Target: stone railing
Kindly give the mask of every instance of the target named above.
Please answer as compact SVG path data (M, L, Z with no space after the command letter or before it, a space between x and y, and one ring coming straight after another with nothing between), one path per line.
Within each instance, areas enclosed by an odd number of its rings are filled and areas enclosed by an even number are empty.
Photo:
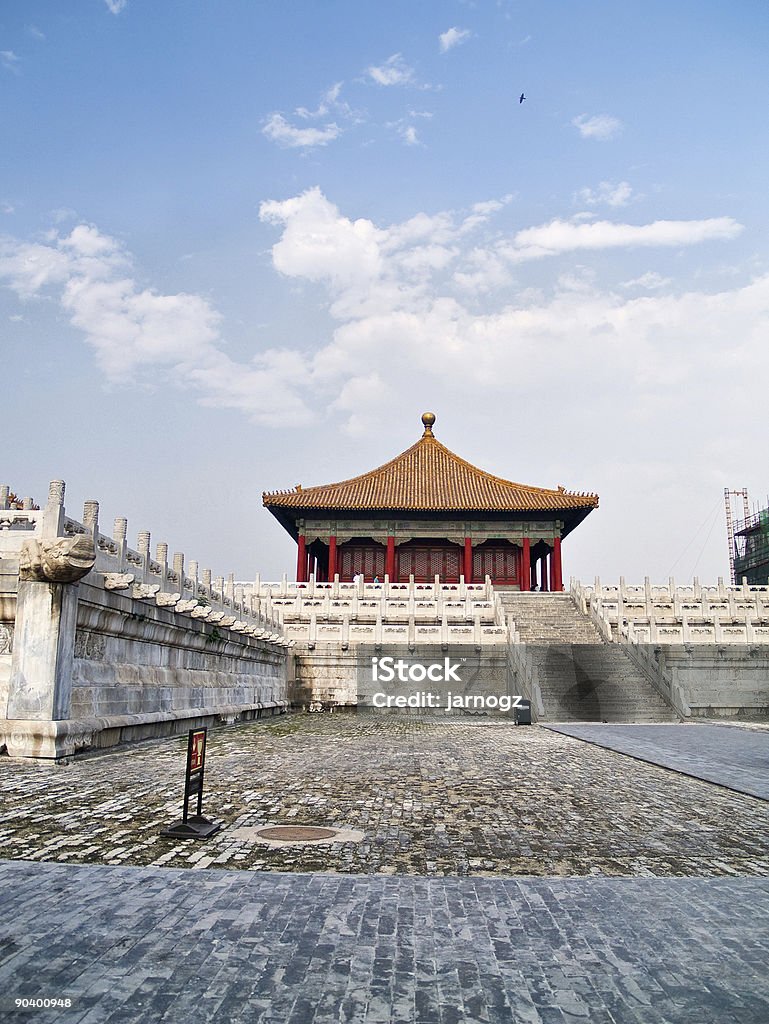
M254 602L256 608L280 615L286 637L308 645L311 650L318 644L338 644L344 649L357 644L405 644L411 647L423 643L480 645L505 642L507 638L504 610L489 580L482 584L442 584L437 580L431 584L405 583L341 583L338 578L332 583L316 583L312 576L307 584L288 583L285 576L279 583L257 581L253 584L242 584L245 592Z
M44 509L10 507L5 488L0 513L0 752L62 760L81 750L182 731L194 725L245 720L286 709L293 663L287 652L295 643L284 635L277 610L255 607L254 598L234 582L234 576L216 578L177 552L169 563L167 544L159 544L152 558L149 532L140 533L136 550L127 545L127 519L116 518L111 537L99 531L98 502L86 501L81 521L66 515L63 481L53 481Z
M290 582L285 574L280 582L263 581L257 574L256 581L242 585L253 589L256 595L263 598L269 595L274 599L301 596L306 599L329 594L334 600L355 595L360 598L384 598L388 600L399 600L410 597L419 599L448 600L464 600L468 597L479 600L488 601L493 599L494 589L488 576L483 583L466 584L463 576L458 583L441 583L438 575L433 582L416 583L412 576L409 582L399 583L390 583L386 575L379 584L369 581L341 582L338 575L333 582L316 582L313 575L307 583Z
M614 639L624 639L633 644L769 644L769 587L749 586L745 583L739 586L726 586L721 578L716 586L703 586L696 579L691 586L677 586L672 578L666 586L652 585L647 577L643 586L628 586L622 578L618 586L603 586L598 578L591 586L572 579L570 592L573 600L587 612L604 633L610 632Z
M666 666L664 654L660 647L637 641L631 633L622 635L621 643L628 657L653 685L670 706L682 717L690 717L691 711L684 689L677 678L676 668L670 669Z
M479 647L487 643L507 643L507 629L505 625L482 623L480 614L476 615L474 621L450 622L445 614L440 621L434 622L417 621L416 616L410 616L404 621L384 620L380 614L373 620L364 620L347 615L330 619L322 619L314 613L310 613L309 618L297 621L285 620L283 627L286 637L313 649L319 644L338 644L344 649L360 644L379 646L386 644L406 645L412 649L415 645L432 643L447 647L451 644L467 644Z
M612 642L616 639L610 618L603 606L601 599L588 592L578 580L572 578L570 582L569 594L577 609L589 617L605 642Z
M9 560L19 559L25 540L37 538L88 538L92 539L95 555L91 580L99 577L105 589L184 614L216 626L256 636L283 646L289 646L282 634L280 613L254 597L243 584L236 583L234 574L214 577L210 569L200 569L198 561L186 561L184 552L174 552L169 562L169 545L164 542L156 544L155 555L151 556L149 531L139 531L135 550L127 544L127 518L115 518L111 535L103 534L99 528L99 503L94 500L85 501L82 522L67 515L64 506L64 481L53 481L50 486L46 508L37 511L2 508L7 502L7 487L0 488L0 496L5 495L5 501L0 500L0 557Z
M532 655L532 651L530 647L522 642L520 635L514 628L511 633L508 654L511 671L519 695L531 701L534 721L541 718L545 713L536 661Z

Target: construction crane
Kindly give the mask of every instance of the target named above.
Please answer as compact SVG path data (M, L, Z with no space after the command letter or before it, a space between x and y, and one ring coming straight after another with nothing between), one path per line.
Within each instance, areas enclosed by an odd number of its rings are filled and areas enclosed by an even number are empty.
M743 488L738 490L725 488L724 494L725 504L727 534L729 550L729 559L730 579L731 585L736 585L735 570L735 543L734 524L731 506L731 496L742 497L743 503L744 520L748 519L750 515L748 492L747 488Z

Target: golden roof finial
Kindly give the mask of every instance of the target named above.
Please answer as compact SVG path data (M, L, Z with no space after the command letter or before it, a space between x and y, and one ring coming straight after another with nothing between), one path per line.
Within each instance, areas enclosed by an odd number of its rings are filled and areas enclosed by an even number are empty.
M435 414L431 412L426 412L421 415L421 420L424 426L424 430L423 437L432 437L433 436L432 428L435 422L436 418Z

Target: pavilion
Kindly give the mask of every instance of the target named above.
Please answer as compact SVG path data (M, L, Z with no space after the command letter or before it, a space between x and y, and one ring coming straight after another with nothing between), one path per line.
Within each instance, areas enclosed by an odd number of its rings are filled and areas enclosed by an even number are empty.
M313 572L317 581L339 579L346 582L362 574L366 580L432 582L437 575L441 582L483 582L488 575L494 584L524 591L535 588L559 591L563 588L561 542L598 504L598 495L523 485L496 477L466 462L439 442L433 434L434 413L423 413L424 433L414 445L381 467L340 483L263 493L263 503L298 543L297 582L306 582Z

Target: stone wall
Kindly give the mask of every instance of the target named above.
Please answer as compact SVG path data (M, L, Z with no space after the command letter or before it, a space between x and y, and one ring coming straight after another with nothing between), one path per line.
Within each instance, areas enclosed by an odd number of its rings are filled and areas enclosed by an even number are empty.
M11 755L65 759L82 750L177 732L202 724L227 723L282 711L288 706L287 683L293 672L292 642L284 638L278 616L261 613L234 583L204 570L201 580L194 562L185 573L184 554L177 553L169 566L166 544L160 544L155 559L149 556L149 533L139 534L138 551L127 547L125 519L117 519L111 539L98 531L98 503L87 502L82 523L68 517L63 506L64 484L55 480L44 510L0 507L0 749Z
M667 584L654 584L647 578L642 585L628 585L622 577L617 586L603 584L597 578L591 586L572 580L571 597L592 618L606 640L622 644L639 667L655 678L659 690L668 694L675 709L686 718L724 718L769 719L769 587L744 583L732 587L719 578L715 585L703 585L696 579L684 586L670 579Z
M769 720L769 646L738 647L733 645L699 645L695 646L663 645L657 656L687 703L692 718L729 718L753 720Z
M417 646L391 645L380 647L362 644L344 648L339 645L321 645L312 650L298 646L295 653L296 669L292 700L296 707L307 708L316 703L337 707L371 707L371 695L373 691L410 694L423 690L429 690L441 696L440 709L446 710L446 693L508 694L517 693L528 696L517 687L517 674L510 658L510 649L507 643L472 645L453 644L446 648L428 642ZM383 655L403 659L408 663L441 663L447 658L456 664L460 681L455 684L396 682L385 684L373 683L371 672L372 657ZM487 712L494 717L508 712L493 711Z
M317 702L327 706L355 707L357 703L357 685L358 657L357 648L342 648L341 644L325 644L310 651L303 645L298 645L294 650L295 665L294 684L291 693L292 704L300 708L306 708Z

